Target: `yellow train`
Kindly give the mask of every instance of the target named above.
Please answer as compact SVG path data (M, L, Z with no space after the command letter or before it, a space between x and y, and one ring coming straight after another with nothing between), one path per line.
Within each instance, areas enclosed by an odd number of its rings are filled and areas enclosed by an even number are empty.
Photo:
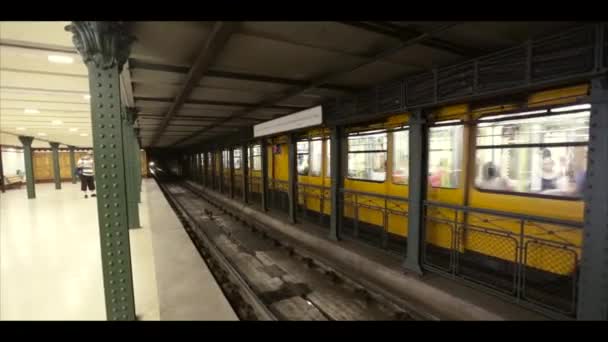
M582 190L585 184L590 106L588 102L589 84L583 84L563 88L542 91L530 95L524 100L487 105L469 104L451 105L428 112L427 161L428 176L425 196L422 258L424 267L472 279L502 292L542 303L565 312L573 312L577 272L581 249L583 212ZM347 127L343 152L344 186L341 190L341 202L344 221L340 231L401 254L406 254L408 227L409 135L408 127L409 112L390 116L381 121ZM297 145L297 183L299 215L328 226L331 209L329 190L331 181L329 128L319 127L298 135ZM276 136L267 139L269 197L272 209L287 210L288 148L287 136ZM250 198L256 201L261 191L261 152L259 143L248 146L249 188ZM240 147L233 149L235 168L235 193L239 196L242 190L242 164ZM219 154L224 153L223 177L226 190L229 186L229 154L227 150L215 152L216 175L220 173Z
M427 267L469 277L503 292L546 302L539 292L553 291L559 298L567 297L566 303L550 303L567 311L573 311L577 271L582 241L583 202L582 195L585 182L590 105L588 101L589 85L583 84L533 93L524 101L479 106L466 104L443 107L428 114L428 177L426 181L423 261ZM344 222L343 231L377 242L384 247L404 254L408 229L408 187L409 167L408 128L409 112L391 116L381 122L347 127L344 154L345 173L342 199ZM299 205L308 213L330 215L329 188L330 184L329 149L329 130L318 127L301 136L297 144ZM286 137L274 137L268 147L269 182L272 190L286 192L279 185L287 181L287 159L288 147ZM483 265L476 271L474 265Z

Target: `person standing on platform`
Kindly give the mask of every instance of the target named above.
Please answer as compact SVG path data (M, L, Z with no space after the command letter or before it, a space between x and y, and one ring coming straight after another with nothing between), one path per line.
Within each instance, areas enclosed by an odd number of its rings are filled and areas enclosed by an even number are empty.
M81 190L85 193L83 198L88 198L88 191L91 191L91 197L96 197L95 189L94 176L94 162L92 152L89 152L79 159L77 165L81 170L80 174L81 184Z

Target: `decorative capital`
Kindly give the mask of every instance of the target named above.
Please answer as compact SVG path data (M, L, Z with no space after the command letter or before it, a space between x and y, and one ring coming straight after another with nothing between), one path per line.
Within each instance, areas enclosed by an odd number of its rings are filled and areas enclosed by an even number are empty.
M68 146L68 147L70 151L74 151L75 150L75 146L69 145Z
M75 21L65 27L66 31L72 32L73 36L73 43L86 64L93 63L98 67L108 69L117 66L120 71L130 54L131 43L136 39L129 32L128 24L124 22L96 21Z
M18 136L19 141L20 140L24 147L30 147L34 139L33 137L25 136Z
M53 142L49 142L49 145L54 149L58 149L60 144L61 143Z

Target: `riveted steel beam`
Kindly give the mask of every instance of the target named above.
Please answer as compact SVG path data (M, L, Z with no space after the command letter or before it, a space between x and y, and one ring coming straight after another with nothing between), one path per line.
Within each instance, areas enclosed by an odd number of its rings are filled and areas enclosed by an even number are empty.
M127 193L128 219L129 228L140 228L139 212L138 208L139 198L137 171L138 173L136 160L137 156L136 145L135 146L136 139L133 128L133 124L135 120L136 110L133 108L124 108L122 115L123 142L123 146L125 158L126 183Z
M230 22L216 21L210 33L194 63L188 73L187 78L176 98L163 119L160 126L152 140L150 145L154 146L162 135L172 118L180 109L189 97L219 53L223 48L237 28L237 22Z
M341 190L343 187L344 178L343 165L343 135L344 129L340 126L336 126L331 128L330 142L331 184L330 186L331 206L330 229L329 238L333 240L339 240L343 217L343 211L341 197L342 197Z
M421 242L423 238L422 232L424 223L423 216L423 202L425 197L426 183L426 163L427 159L426 138L426 133L427 127L421 110L415 110L410 117L409 122L409 185L408 224L407 253L405 261L403 265L406 270L418 274L422 274L420 263L420 258Z
M292 133L288 135L288 196L289 220L292 224L296 223L297 191L297 175L298 177L297 168L297 139L296 135Z
M135 309L129 233L128 228L127 183L128 175L125 168L125 153L123 136L122 109L120 97L120 70L130 54L130 46L134 39L129 33L128 24L122 22L76 21L65 28L73 34L73 41L88 69L93 141L93 147L95 158L95 173L97 180L97 201L105 297L107 318L111 320L135 320Z
M50 142L49 145L51 146L52 152L53 173L54 179L55 187L56 191L61 189L61 177L60 173L59 156L59 143L55 142Z
M584 190L585 210L583 234L583 245L578 288L578 319L585 320L608 320L608 179L605 174L608 167L608 116L608 79L606 75L592 80L591 99L592 103L589 135L588 160Z
M26 173L26 181L27 193L28 199L33 199L36 197L35 188L35 180L33 170L33 161L32 150L31 145L34 138L25 136L19 136L18 138L23 145L24 153L24 158Z

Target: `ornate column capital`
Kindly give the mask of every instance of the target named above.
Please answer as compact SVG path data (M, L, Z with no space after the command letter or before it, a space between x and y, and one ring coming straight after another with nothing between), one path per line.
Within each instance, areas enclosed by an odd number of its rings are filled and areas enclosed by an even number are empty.
M49 142L49 144L52 148L56 149L59 148L60 143L56 142Z
M18 138L24 146L31 146L32 143L34 139L33 137L25 136L19 136Z
M75 21L65 27L65 30L73 33L73 43L86 64L94 63L98 68L107 69L117 66L120 71L130 54L131 43L136 39L129 32L128 23L123 22L101 21Z

